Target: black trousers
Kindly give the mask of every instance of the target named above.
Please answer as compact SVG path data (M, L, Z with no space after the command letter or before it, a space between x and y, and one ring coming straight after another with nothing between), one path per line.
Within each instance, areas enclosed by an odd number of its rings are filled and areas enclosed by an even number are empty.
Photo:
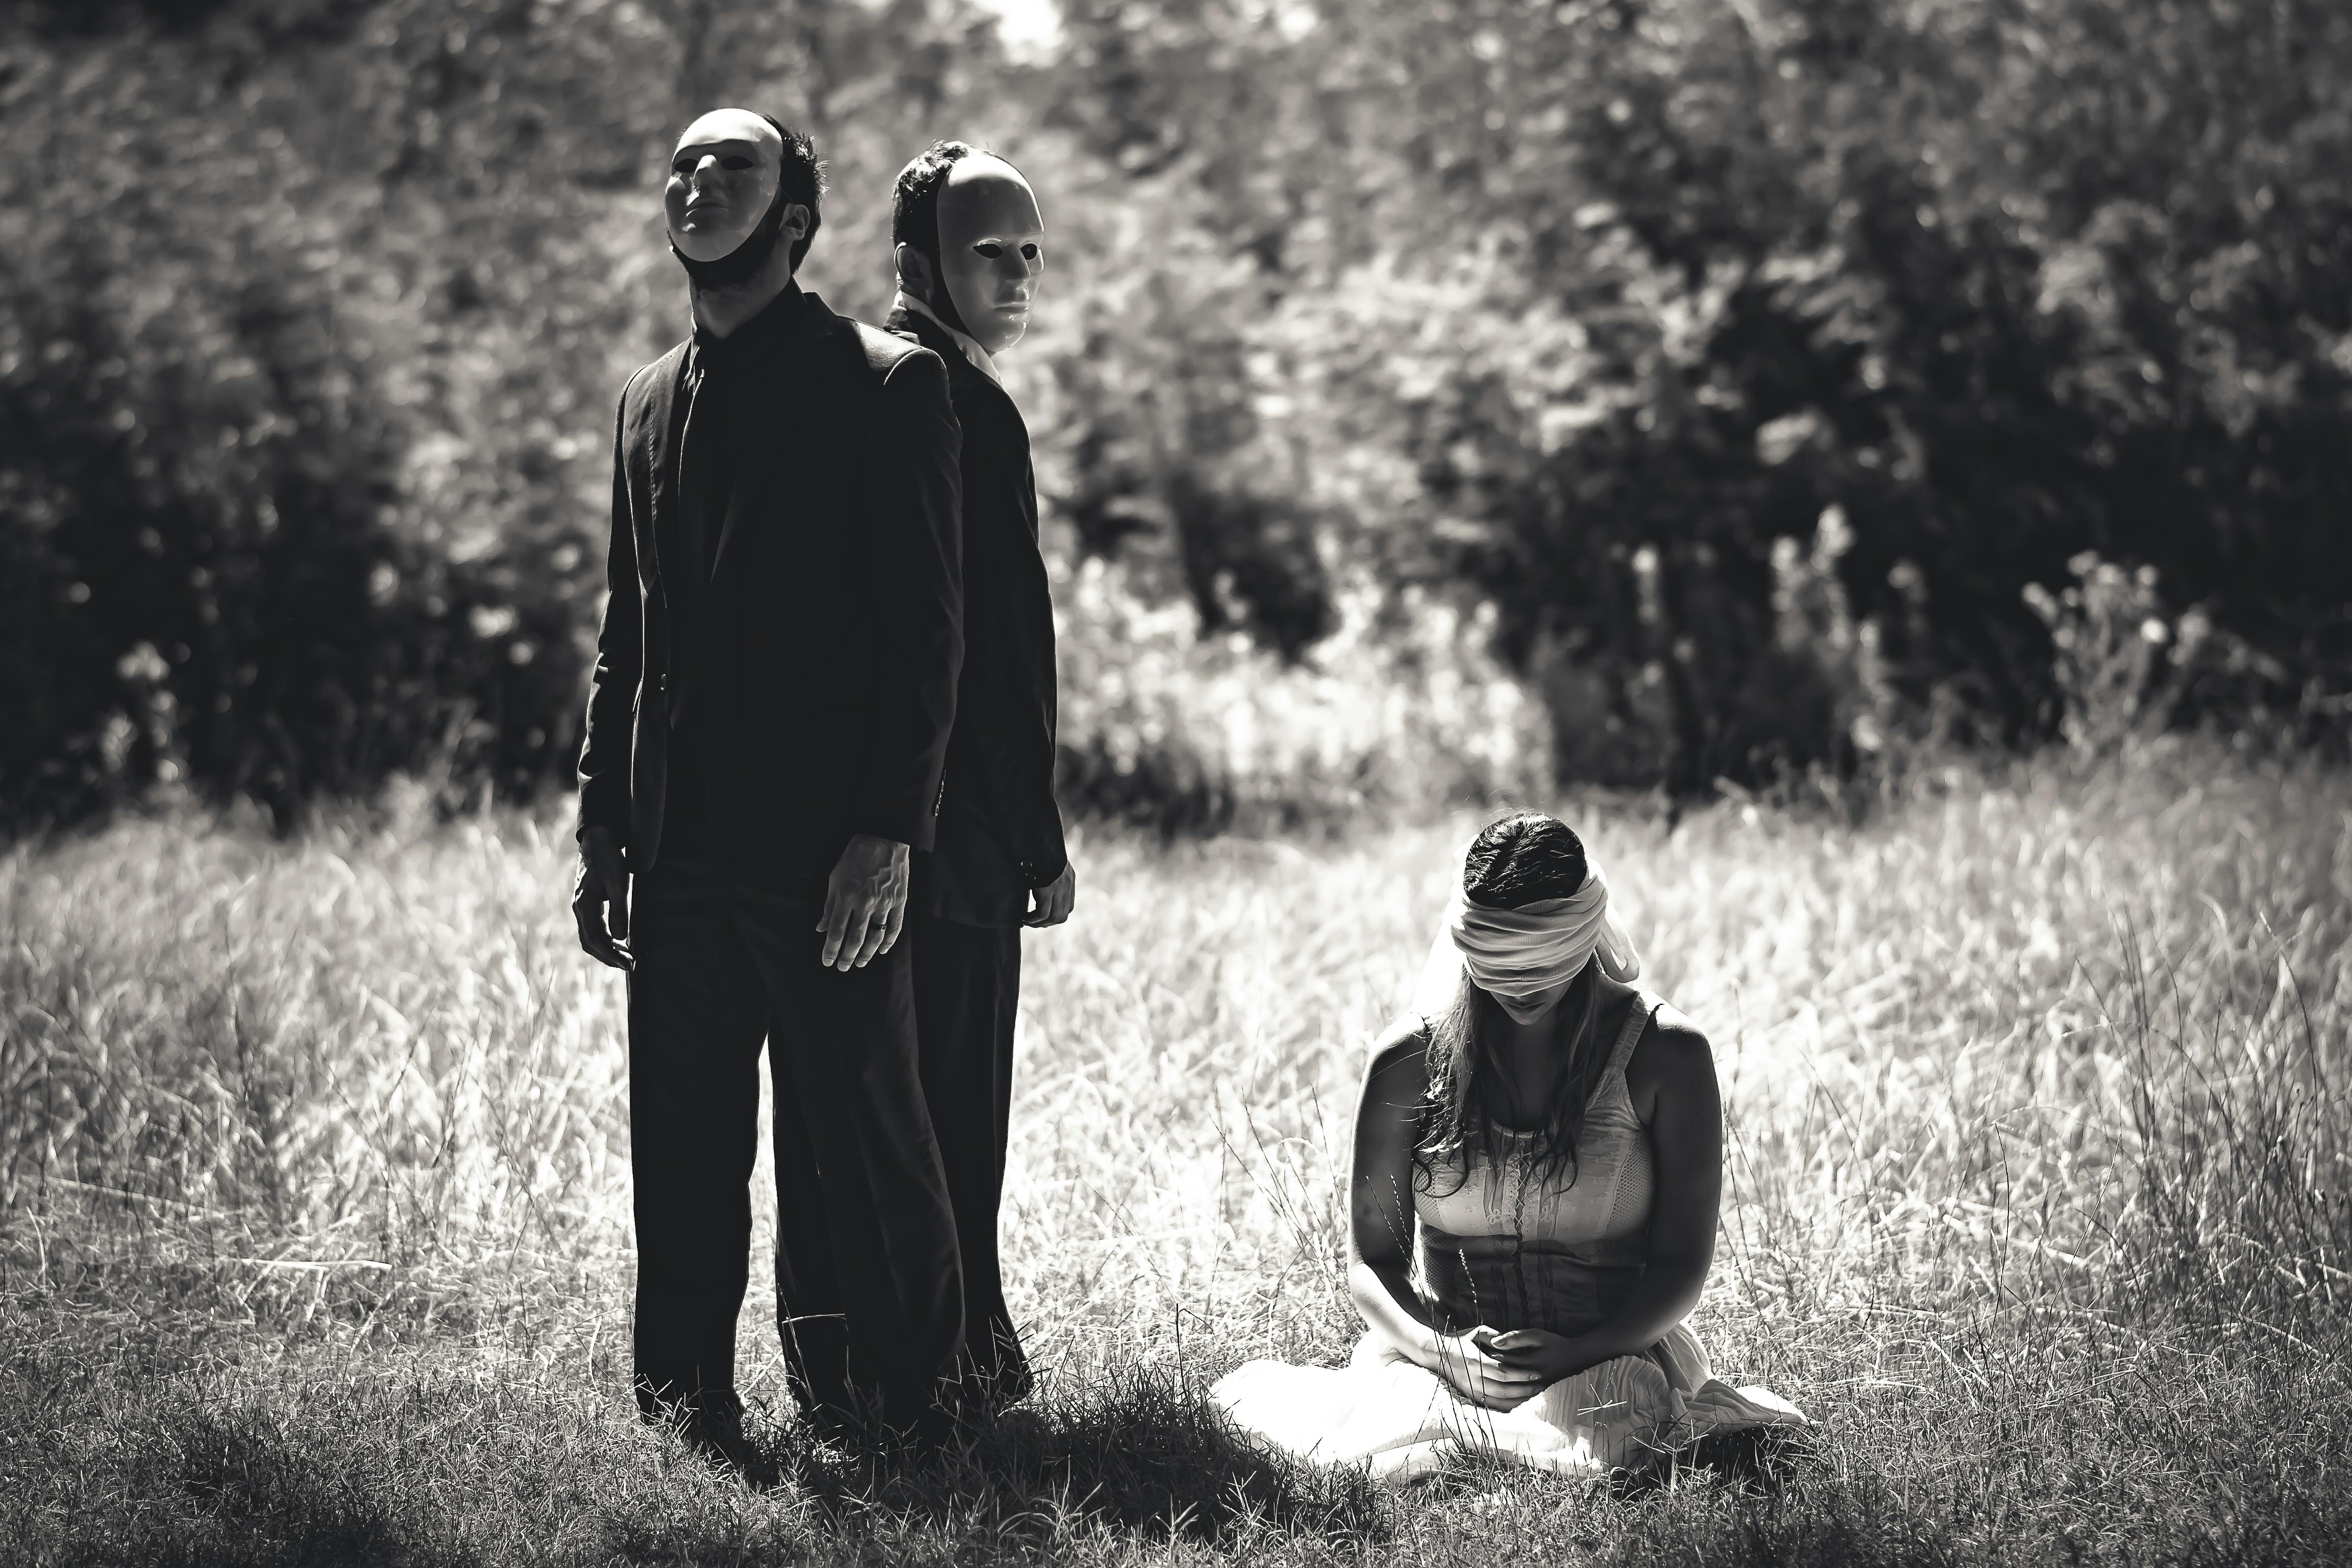
M1020 963L1021 928L971 926L929 914L909 922L915 940L914 986L923 1085L948 1181L962 1266L963 1371L982 1395L1004 1402L1027 1394L1033 1379L1003 1294L998 1226L1007 1150Z
M666 858L639 881L633 899L632 945L638 963L629 981L630 1118L638 1256L634 1344L640 1405L732 1397L735 1327L747 1283L761 1046L766 1044L774 1099L779 1325L793 1394L805 1406L909 1427L930 1407L957 1363L963 1321L954 1215L919 1082L909 933L864 969L840 973L821 966L817 906L738 885L709 866Z

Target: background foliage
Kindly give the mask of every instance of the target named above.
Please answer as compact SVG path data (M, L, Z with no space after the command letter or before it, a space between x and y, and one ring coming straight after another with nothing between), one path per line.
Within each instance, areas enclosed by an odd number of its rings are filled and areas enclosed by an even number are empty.
M874 315L887 301L887 183L934 135L986 141L1020 161L1042 191L1055 237L1041 327L1009 360L1034 433L1064 599L1069 798L1165 826L1544 787L1556 776L1691 789L1817 766L1850 773L1916 742L2105 745L2134 728L2209 722L2252 740L2341 738L2351 680L2352 19L2329 0L1568 0L1066 2L1054 37L1011 53L972 0L119 0L7 6L0 47L0 649L15 670L0 730L0 815L51 820L175 783L290 810L308 794L429 768L454 792L523 793L567 775L601 564L611 398L685 323L653 194L669 139L700 108L745 100L812 129L835 183L807 277L836 307Z

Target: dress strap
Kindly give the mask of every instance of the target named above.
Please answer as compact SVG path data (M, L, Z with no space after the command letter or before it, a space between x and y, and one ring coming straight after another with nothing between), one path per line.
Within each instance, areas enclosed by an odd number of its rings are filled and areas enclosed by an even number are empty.
M1644 990L1637 990L1626 1021L1620 1033L1596 1088L1596 1100L1614 1084L1622 1084L1630 1058L1654 1014L1666 1005L1663 999Z

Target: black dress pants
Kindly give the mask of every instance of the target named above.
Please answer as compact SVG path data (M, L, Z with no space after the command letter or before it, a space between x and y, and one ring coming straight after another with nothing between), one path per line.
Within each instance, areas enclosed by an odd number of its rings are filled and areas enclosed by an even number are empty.
M919 1082L909 933L863 969L842 973L822 967L815 904L743 887L706 865L666 858L638 882L633 901L629 1010L632 1163L638 1253L634 1346L640 1405L732 1399L735 1328L747 1282L760 1053L766 1043L773 1088L779 1325L793 1394L820 1412L910 1428L929 1410L956 1363L963 1321L954 1216Z
M1007 1150L1020 965L1021 928L969 925L934 915L919 915L909 925L915 938L914 986L923 1086L948 1181L962 1266L963 1373L971 1393L992 1403L1017 1400L1030 1392L1032 1376L1003 1294L998 1228Z

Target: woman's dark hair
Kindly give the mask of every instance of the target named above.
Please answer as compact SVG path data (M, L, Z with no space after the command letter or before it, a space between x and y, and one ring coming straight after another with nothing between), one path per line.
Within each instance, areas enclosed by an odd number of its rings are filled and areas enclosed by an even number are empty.
M1428 1087L1413 1154L1417 1186L1431 1191L1444 1167L1459 1171L1455 1191L1473 1167L1483 1163L1490 1180L1497 1183L1510 1147L1495 1110L1506 1099L1493 1037L1507 1016L1495 998L1474 983L1465 971L1453 1004L1442 1016L1427 1020ZM1559 820L1540 813L1518 812L1492 823L1480 833L1465 857L1463 895L1472 904L1506 910L1576 894L1590 872L1585 850L1577 835ZM1589 973L1580 978L1584 1002L1577 1005L1573 988L1554 1017L1563 1049L1575 1052L1561 1077L1559 1091L1533 1141L1530 1178L1548 1184L1565 1171L1574 1183L1576 1137L1608 1054L1589 1037L1599 990Z
M1496 821L1480 833L1465 856L1463 890L1467 900L1490 909L1515 910L1538 901L1570 897L1581 888L1590 869L1580 837L1561 821L1538 812L1517 812Z

